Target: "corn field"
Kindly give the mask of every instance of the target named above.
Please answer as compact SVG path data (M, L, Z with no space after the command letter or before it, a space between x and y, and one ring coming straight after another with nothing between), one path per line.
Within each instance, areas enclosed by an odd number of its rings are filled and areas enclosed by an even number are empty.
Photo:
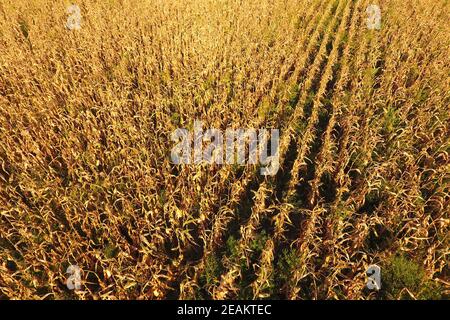
M0 0L0 299L448 299L450 291L449 247L450 177L450 1L446 0L128 0ZM259 165L176 164L171 161L171 133L178 128L191 128L199 118L207 128L277 128L280 132L278 173L270 176L259 175ZM366 289L366 270L372 263L381 267L381 290ZM82 284L78 291L67 288L67 270L71 264L80 267ZM367 28L367 7L373 3L381 8L381 28ZM67 29L68 5L80 6L81 28Z

